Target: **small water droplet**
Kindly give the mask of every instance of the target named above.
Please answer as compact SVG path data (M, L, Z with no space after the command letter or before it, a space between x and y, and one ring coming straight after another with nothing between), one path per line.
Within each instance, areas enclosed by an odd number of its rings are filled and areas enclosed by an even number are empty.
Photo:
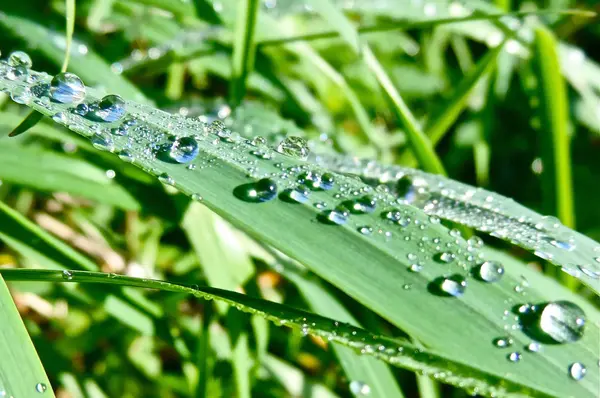
M504 337L495 339L494 340L493 342L495 346L500 348L504 348L512 346L514 342L512 338L508 337Z
M260 203L269 201L276 197L277 193L277 186L275 181L269 178L264 178L253 183L241 185L234 190L234 195L240 199L247 202Z
M24 66L16 66L14 67L10 67L6 72L6 77L8 80L17 81L21 81L27 79L29 75L29 70Z
M227 139L231 136L231 132L225 125L221 120L214 120L211 124L207 126L207 131L209 134L213 134L218 136L219 137Z
M322 222L328 224L342 225L346 223L348 219L348 212L342 209L335 209L333 210L326 210L319 214L318 219Z
M321 174L317 172L311 171L307 172L303 173L298 177L298 182L305 185L312 190L329 190L333 187L334 181L334 176L328 173Z
M365 396L370 394L371 393L371 389L369 385L361 381L354 380L350 382L349 387L352 394L356 396Z
M50 86L50 95L51 99L59 103L72 104L78 104L84 100L86 92L85 86L82 81L77 75L66 72L56 74L52 80Z
M203 198L200 194L196 193L195 193L191 195L191 199L195 201L202 201L203 199Z
M571 378L577 381L583 379L587 371L586 367L581 363L579 362L575 362L569 366L569 374Z
M40 393L44 393L47 389L47 388L46 384L42 383L37 383L35 387L36 392Z
M71 280L73 279L73 275L71 271L67 270L63 270L62 275L63 279L67 280Z
M10 93L11 99L15 102L19 104L27 104L31 101L32 97L32 94L30 88L26 86L17 86L12 89Z
M97 105L97 109L94 109L94 117L99 119L105 122L114 122L118 120L124 116L126 112L126 105L124 100L118 95L111 94L105 96L101 99Z
M84 103L79 103L73 111L75 113L81 116L86 116L89 111L89 107L88 105Z
M537 342L531 342L531 343L527 345L527 350L530 352L539 352L541 349L541 345Z
M351 213L356 214L365 214L374 212L376 207L376 200L369 196L364 196L357 199L347 201L343 203L343 206L348 209Z
M280 198L285 201L291 203L306 203L309 198L310 192L305 186L299 186L294 188L289 188L285 190L281 193Z
M518 362L522 359L522 355L518 352L513 352L509 354L508 353L507 359L512 362Z
M300 137L292 136L286 138L280 142L276 149L280 153L285 155L303 160L306 160L309 154L309 148L306 140Z
M260 136L255 136L250 142L251 145L261 148L266 146L267 145L267 141L264 137Z
M96 134L91 138L91 142L94 147L98 149L106 151L110 151L114 150L114 143L112 139L108 134L104 133L98 133L100 134Z
M436 254L434 257L435 261L442 263L451 263L454 259L455 257L456 256L451 253L447 252L443 252Z
M422 271L423 267L422 265L416 263L409 265L409 269L412 273L413 272L417 273Z
M361 234L366 235L371 235L373 231L373 228L369 226L362 226L358 228L358 230Z
M121 150L118 155L120 159L128 163L132 163L135 159L132 153L127 150Z
M478 275L483 281L487 282L492 283L496 282L500 280L504 274L504 268L502 264L496 261L485 261L479 266Z
M158 179L161 183L169 185L174 185L175 183L174 179L169 175L167 173L163 173L158 176Z

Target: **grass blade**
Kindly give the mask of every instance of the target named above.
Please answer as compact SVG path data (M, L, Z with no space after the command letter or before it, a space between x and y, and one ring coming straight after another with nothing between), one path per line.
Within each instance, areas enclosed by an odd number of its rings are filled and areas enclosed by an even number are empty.
M240 5L236 28L234 44L232 71L232 76L230 84L230 98L233 105L236 106L241 103L246 91L246 81L249 73L253 70L256 47L255 34L258 17L259 4L259 0L243 0Z
M427 171L436 174L445 175L446 173L442 164L436 153L432 144L428 138L424 133L408 107L394 86L393 83L369 47L363 47L363 55L365 62L375 75L380 84L394 105L394 109L397 115L402 122L409 140L412 149L420 165Z
M358 34L355 27L351 23L338 8L334 6L330 0L307 0L306 3L313 8L316 12L320 14L323 20L335 27L340 36L348 43L353 51L358 54L360 51L360 42Z
M31 111L20 124L13 129L9 134L9 137L15 137L20 135L26 132L33 127L42 119L44 115L40 113L35 111Z
M157 280L136 278L118 275L84 271L71 271L71 279L65 279L61 271L26 269L0 269L0 276L9 281L33 281L94 283L138 287L190 294L208 300L220 300L234 306L240 310L264 317L280 325L284 325L358 350L364 355L369 355L407 369L422 371L426 374L434 374L443 362L442 369L452 368L451 372L437 373L439 381L455 385L461 384L462 388L477 388L480 393L494 393L498 395L509 396L513 393L535 393L522 385L516 385L507 380L499 379L468 366L440 356L434 352L417 348L409 343L373 335L362 329L324 317L272 302L247 296L234 292L208 287L193 287ZM472 377L477 374L478 381ZM383 349L374 349L374 347L383 347ZM462 377L466 373L470 377ZM540 396L546 395L535 392Z
M66 72L69 62L71 54L71 49L74 31L76 7L75 0L65 0L66 8L66 36L65 55L63 63L61 69L62 72Z
M541 130L541 137L544 165L549 166L546 174L545 188L548 198L554 198L554 208L550 210L555 213L565 226L573 228L575 223L571 169L568 102L565 81L561 73L557 50L557 42L549 30L541 26L535 29L535 41L534 48L535 54L534 63L539 81L539 90Z
M8 289L4 281L0 275L0 317L2 324L0 328L0 355L2 359L0 363L0 396L30 397L45 392L44 397L54 397L50 383L34 347Z

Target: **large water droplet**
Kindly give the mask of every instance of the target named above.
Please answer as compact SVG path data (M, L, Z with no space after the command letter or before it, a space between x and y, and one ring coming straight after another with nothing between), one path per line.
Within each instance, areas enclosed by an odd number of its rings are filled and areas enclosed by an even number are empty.
M114 95L112 94L104 96L97 105L97 109L94 110L94 116L99 119L105 122L114 122L118 120L124 116L126 111L126 106L125 101L118 95Z
M199 148L198 143L194 137L188 136L190 137L171 137L170 142L159 149L158 158L167 161L177 163L188 163L195 159L199 152Z
M496 282L500 280L504 274L504 268L502 264L496 261L485 261L479 266L478 271L478 277L483 281L491 283Z
M355 380L354 380L350 382L349 387L352 394L356 396L363 396L370 395L371 391L371 389L369 385L363 382Z
M570 343L578 340L584 335L585 321L586 317L584 312L580 307L573 303L568 301L557 301L531 307L531 311L521 315L521 319L524 327L523 330L534 338L539 341L550 343Z
M579 362L575 362L569 366L569 373L570 377L577 381L583 379L587 371L586 367L581 363Z
M32 97L32 94L30 88L26 86L16 86L11 90L10 95L12 100L17 103L22 104L27 104L31 101Z
M277 193L277 186L275 181L269 178L265 178L252 183L239 186L234 190L234 195L240 199L247 202L260 203L269 201L276 197Z
M78 104L84 100L86 92L85 86L80 78L75 74L64 72L56 75L52 80L50 86L50 95L51 99L57 102L68 104Z
M309 148L306 140L300 137L292 136L286 138L280 142L276 149L279 153L304 160L306 160L309 154Z
M8 60L8 64L13 67L19 67L21 66L27 68L31 68L32 66L32 61L29 55L26 53L22 51L15 51L10 54Z

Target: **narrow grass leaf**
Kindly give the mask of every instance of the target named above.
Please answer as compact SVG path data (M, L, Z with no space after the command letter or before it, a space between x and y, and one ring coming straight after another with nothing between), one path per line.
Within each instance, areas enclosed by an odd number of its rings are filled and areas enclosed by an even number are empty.
M0 275L0 317L2 324L0 328L0 374L0 396L13 397L32 397L43 393L43 397L54 397L53 390L40 360L7 287L4 281Z
M535 39L534 46L535 56L533 61L539 82L538 98L540 102L540 118L541 124L540 135L544 164L547 169L544 174L546 178L544 183L547 194L545 198L550 199L549 203L554 203L554 208L550 210L555 213L565 226L573 228L575 223L570 151L569 122L569 109L565 81L561 73L557 50L557 42L553 35L547 28L540 26L535 29Z
M250 72L253 71L256 48L255 34L258 18L259 4L259 0L243 0L240 5L236 26L233 50L232 78L230 82L230 98L233 105L238 105L242 100L246 91L246 81Z
M30 111L23 121L18 125L9 133L9 137L15 137L20 135L26 132L33 127L42 119L44 115L36 111Z
M64 60L61 68L61 72L66 72L67 70L71 54L71 50L73 38L75 21L75 17L76 9L75 0L65 0L66 8L66 22L65 53Z

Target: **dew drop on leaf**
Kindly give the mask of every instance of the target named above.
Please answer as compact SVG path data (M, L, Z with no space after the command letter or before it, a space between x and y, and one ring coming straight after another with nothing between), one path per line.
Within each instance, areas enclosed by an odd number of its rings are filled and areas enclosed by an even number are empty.
M531 343L527 345L527 350L530 352L539 352L541 349L541 345L537 342L531 342Z
M320 221L327 224L342 225L346 223L348 219L348 212L343 209L337 209L332 210L326 210L319 214L318 219Z
M351 213L356 214L365 214L374 212L376 207L376 200L370 196L364 196L357 199L350 200L343 203L344 207L346 207Z
M161 147L160 152L158 157L162 160L169 159L175 163L188 163L195 159L199 152L199 148L198 143L194 137L189 136L187 137L172 137L169 143Z
M447 252L443 252L436 254L434 257L435 261L442 263L450 263L454 260L455 256L451 253Z
M307 141L303 138L294 136L290 136L285 138L284 140L280 142L276 149L280 153L285 155L303 160L307 159L310 151L308 145Z
M158 179L161 183L169 185L174 185L175 183L174 179L169 175L167 173L163 173L158 176Z
M240 185L234 190L234 194L237 198L247 202L258 203L270 201L277 196L277 186L275 181L269 178L264 178L252 183Z
M480 279L486 282L492 283L496 282L500 280L504 274L504 268L502 264L496 261L484 261L479 267L478 271L478 275Z
M119 95L110 94L105 96L101 99L97 105L97 109L94 109L94 117L95 117L105 122L114 122L118 120L124 116L126 111L126 107L125 102Z
M368 384L361 381L354 380L350 382L349 387L352 394L356 396L365 396L370 395L371 391L371 389L369 385Z
M10 54L8 60L8 64L13 67L17 67L21 66L27 68L31 68L32 66L32 61L29 55L26 53L22 51L15 51Z
M40 393L44 393L47 389L47 388L46 384L42 383L37 383L35 387L36 392Z
M108 134L104 133L98 133L100 134L96 134L91 138L91 142L93 146L97 149L103 150L106 151L112 151L114 148L114 143L112 139Z
M75 74L67 72L63 72L54 76L50 84L50 96L53 101L66 104L78 104L84 100L86 92L85 86L80 78Z
M513 352L507 355L507 359L511 362L518 362L521 360L522 356L519 352Z
M73 279L73 275L71 271L67 270L63 270L62 275L63 279L67 280L71 280Z
M493 344L497 347L500 348L504 348L509 347L513 345L513 341L512 338L508 337L500 337L502 338L497 338L493 340Z
M459 274L455 274L448 277L442 277L435 279L432 283L431 288L433 292L439 295L446 296L459 297L463 295L466 291L467 283L465 277Z
M293 188L289 188L285 190L281 193L280 198L284 201L290 203L305 203L309 200L310 191L303 186Z
M574 342L580 339L584 333L586 317L584 312L580 307L573 303L568 301L557 301L534 306L530 311L521 315L521 319L523 326L523 330L537 340L552 343L557 343L561 344Z
M575 362L569 366L569 374L571 378L577 381L583 379L587 371L586 367L583 364L579 362Z
M32 94L30 89L26 86L18 86L11 90L10 95L11 99L15 102L19 104L27 104L31 101L32 97Z

